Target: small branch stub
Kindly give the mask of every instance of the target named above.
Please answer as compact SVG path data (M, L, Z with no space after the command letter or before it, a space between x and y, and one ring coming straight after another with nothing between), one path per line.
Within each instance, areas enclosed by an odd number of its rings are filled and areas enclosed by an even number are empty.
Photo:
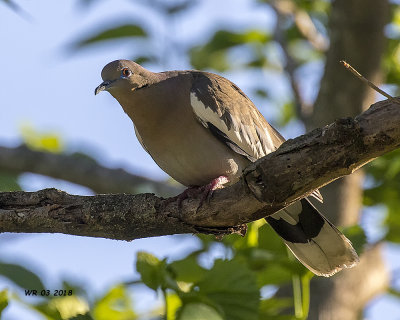
M362 75L352 66L344 60L341 60L340 63L354 75L363 82L365 83L374 90L387 98L395 103L396 103L400 104L400 100L399 99L394 97L387 93L383 90L376 86L374 83L367 79Z

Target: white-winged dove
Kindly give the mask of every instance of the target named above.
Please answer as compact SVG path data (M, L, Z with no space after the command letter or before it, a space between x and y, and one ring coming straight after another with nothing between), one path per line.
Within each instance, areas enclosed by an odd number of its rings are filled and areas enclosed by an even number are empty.
M257 159L277 149L285 140L265 119L252 102L235 84L224 78L215 74L198 71L172 71L153 73L130 60L117 60L106 65L101 72L103 82L96 88L95 95L105 89L116 99L133 122L136 135L141 144L159 166L174 179L188 187L209 185L213 188L220 187L222 182L234 183L238 180L244 168ZM358 257L350 242L340 231L318 212L308 199L303 199L265 218L294 254L305 266L317 275L330 276L344 268L353 267L358 261ZM317 190L313 195L322 199Z

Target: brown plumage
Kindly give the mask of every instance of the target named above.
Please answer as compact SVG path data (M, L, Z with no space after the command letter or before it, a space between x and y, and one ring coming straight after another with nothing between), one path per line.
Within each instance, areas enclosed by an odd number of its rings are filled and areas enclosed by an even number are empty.
M228 80L215 74L197 71L172 71L153 73L129 60L117 60L106 65L102 72L103 83L97 87L95 93L105 90L109 92L116 98L133 122L136 134L141 144L159 166L172 177L186 186L203 186L221 176L227 177L230 183L236 182L247 165L259 158L277 149L285 140L265 119L246 95L234 84ZM351 267L358 261L358 257L348 240L314 208L306 198L266 218L271 225L301 262L317 275L330 276L345 267ZM321 196L317 190L313 195L321 200Z

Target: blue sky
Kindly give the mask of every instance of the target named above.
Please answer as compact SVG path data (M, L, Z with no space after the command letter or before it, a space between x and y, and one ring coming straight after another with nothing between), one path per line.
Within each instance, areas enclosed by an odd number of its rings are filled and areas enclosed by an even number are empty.
M15 146L20 143L21 127L28 124L38 131L59 133L68 151L83 150L96 156L103 164L114 167L122 166L136 173L162 179L168 178L154 163L136 140L131 122L114 99L108 93L94 97L94 89L101 81L100 73L103 66L110 61L120 58L129 58L136 49L132 44L119 41L86 49L79 53L67 54L67 45L73 41L103 28L105 22L131 19L148 23L156 34L158 28L172 27L168 32L176 32L176 37L184 41L205 40L209 32L217 26L228 25L233 22L239 26L267 27L273 25L272 16L243 0L206 1L187 18L173 27L160 23L150 24L148 20L156 18L141 7L132 5L132 1L100 1L88 10L80 10L77 1L18 1L31 18L23 18L0 3L0 42L2 46L0 64L2 75L0 94L0 145ZM0 240L0 257L1 261L22 262L42 276L47 286L56 288L61 278L79 279L97 295L109 286L123 280L132 279L134 260L137 251L146 250L160 257L176 257L197 246L194 238L179 236L145 239L128 242L59 235L29 235L13 238L3 234ZM75 194L88 194L88 190L71 184L29 174L21 180L26 190L36 190L47 187L56 187ZM383 311L387 314L386 319L395 319L395 303L385 298L374 304L368 311L371 319L381 319ZM12 306L4 315L4 320L19 319L39 319L17 306ZM166 67L170 69L189 68L187 60L168 56ZM139 308L143 309L156 297L141 291L135 298ZM246 91L249 77L230 74L230 78ZM300 134L301 127L295 126L284 131L286 138ZM276 117L277 109L260 107L267 119ZM276 81L276 95L285 91L285 84ZM161 66L154 66L154 71L161 70ZM1 281L0 289L8 284ZM276 79L268 75L267 79Z
M63 140L68 151L83 150L97 156L103 164L111 166L122 166L136 173L162 179L168 178L154 163L136 140L131 122L114 99L108 93L94 97L94 89L101 81L100 73L103 66L110 61L120 58L129 58L132 54L132 46L120 41L87 49L78 54L67 54L66 47L73 41L104 27L104 21L114 21L141 18L146 12L126 1L103 1L87 11L80 11L76 1L20 1L21 5L31 18L25 19L1 5L0 9L1 19L0 40L3 45L0 66L3 80L0 92L0 145L15 146L20 143L21 127L28 124L38 131L57 133ZM137 250L150 251L160 257L177 257L197 245L195 239L189 236L182 241L182 236L145 239L128 242L59 235L29 235L11 238L6 234L0 244L1 251L0 260L10 262L20 262L40 274L49 288L56 288L62 278L75 279L82 282L95 294L99 294L117 282L134 278L134 260ZM21 181L26 190L36 190L47 187L56 187L77 194L87 194L88 190L71 184L27 173ZM232 20L249 23L250 19L242 19L240 1L233 1L232 8L236 7L222 21L218 20L218 14L206 15L210 22L201 21L196 32L201 37L217 23L228 23ZM4 319L36 319L33 314L16 305L5 312ZM155 298L153 294L140 290L134 298L138 309L146 309ZM182 39L191 37L189 28L176 26ZM172 64L171 68L188 68L187 61ZM258 23L265 23L266 14L255 13ZM203 19L206 11L202 10L196 19ZM2 282L0 288L8 285Z

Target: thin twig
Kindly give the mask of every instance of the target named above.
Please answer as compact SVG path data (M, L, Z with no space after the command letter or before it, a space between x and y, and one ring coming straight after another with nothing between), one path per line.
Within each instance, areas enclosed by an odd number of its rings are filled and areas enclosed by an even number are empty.
M350 64L343 60L341 60L340 63L354 75L359 79L365 83L374 90L376 91L390 100L398 104L400 104L400 99L397 98L392 96L384 91L378 87L373 83L369 80L367 79L363 76L353 67Z
M289 0L280 0L278 1L273 1L270 3L273 9L278 12L283 16L289 16L294 19L294 22L300 32L309 42L316 50L323 52L327 50L328 46L328 42L326 38L319 32L309 14L304 10L298 7L293 1Z
M284 14L280 11L278 7L274 5L273 8L277 16L277 21L276 26L274 32L274 39L280 46L282 50L285 60L284 70L286 73L293 93L294 103L296 114L301 121L306 122L307 118L307 115L311 113L310 110L312 106L307 105L301 95L299 86L296 80L295 71L299 66L290 54L288 48L288 44L285 37L283 28L284 22Z

